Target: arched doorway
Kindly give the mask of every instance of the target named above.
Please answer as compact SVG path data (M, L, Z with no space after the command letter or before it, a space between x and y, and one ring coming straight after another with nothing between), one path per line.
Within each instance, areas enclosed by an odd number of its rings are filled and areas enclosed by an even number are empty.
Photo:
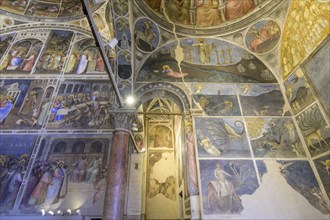
M182 162L181 157L181 152L184 140L183 138L183 119L182 112L178 105L172 100L164 98L155 98L144 102L138 110L139 117L142 121L144 129L144 136L146 153L145 160L146 167L145 188L145 211L146 219L180 219L182 215L180 207L181 201L179 194L183 182L182 179L181 167ZM165 210L160 212L159 210Z

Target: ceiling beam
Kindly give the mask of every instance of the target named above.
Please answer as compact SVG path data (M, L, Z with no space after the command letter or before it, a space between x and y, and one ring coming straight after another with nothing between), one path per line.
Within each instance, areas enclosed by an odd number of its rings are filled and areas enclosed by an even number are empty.
M93 18L92 12L89 6L88 0L81 0L82 2L83 9L84 13L86 16L90 26L97 46L99 50L105 65L107 71L106 71L109 77L117 98L118 99L118 103L120 107L124 107L124 102L122 97L120 93L116 82L115 79L109 60L104 48L104 43L99 33Z

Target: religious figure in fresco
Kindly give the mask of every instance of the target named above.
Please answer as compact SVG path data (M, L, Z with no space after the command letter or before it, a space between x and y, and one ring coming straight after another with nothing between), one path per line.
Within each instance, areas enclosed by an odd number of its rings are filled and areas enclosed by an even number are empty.
M11 52L11 57L8 67L7 65L7 70L15 70L19 68L23 61L23 60L22 56L23 57L25 53L25 48L21 49L16 49Z
M76 63L78 58L77 53L72 52L74 53L71 54L65 69L65 73L72 73L75 67L76 67Z
M96 58L96 66L95 70L99 72L104 72L105 68L105 65L102 57L99 52Z
M144 0L147 5L152 9L159 13L161 12L161 4L162 0Z
M86 176L88 163L86 154L85 156L84 154L81 159L73 165L74 169L71 178L71 182L76 183L80 183L84 181Z
M78 74L82 74L86 73L89 60L89 57L87 53L85 52L83 53L82 53L80 58L76 73Z
M51 110L51 116L50 120L59 121L63 119L65 117L62 115L58 114L58 111L63 108L63 103L62 105L63 98L62 96L58 96L55 101L54 100L53 106Z
M46 164L42 169L42 171L43 173L41 178L36 187L32 193L28 202L29 205L35 205L42 204L46 201L45 200L47 193L48 188L52 181L52 178L51 169L50 165Z
M188 121L186 128L187 151L188 163L188 170L189 180L188 184L189 194L192 195L197 195L199 194L198 187L197 168L196 160L194 134L191 122L189 123Z
M94 188L96 191L93 197L93 204L99 202L102 197L103 196L104 196L106 189L106 184L107 182L105 176L104 172L101 172L97 179L97 181L94 186Z
M226 19L229 20L235 19L243 16L255 8L255 5L253 0L227 0L226 3L225 12L226 10Z
M43 174L43 163L42 161L38 159L35 163L33 167L29 178L26 186L25 193L22 200L22 204L25 206L28 206L28 203L30 196L35 189L39 182Z
M190 1L188 0L170 0L166 2L165 6L166 8L166 12L168 16L171 21L178 22L186 25L189 24L190 20L190 10L189 12L190 5Z
M208 201L209 209L213 210L214 209L219 209L226 213L238 213L242 211L243 207L241 203L241 200L237 194L236 194L234 185L231 179L232 177L231 175L221 168L220 164L217 164L214 173L215 179L209 182L208 187Z
M205 27L218 25L222 23L221 17L221 13L219 9L219 1L217 0L195 0L196 12L196 19L195 17L197 27Z
M57 202L59 199L61 189L65 175L65 173L63 169L64 163L63 161L59 161L57 164L57 166L53 172L51 184L48 186L47 193L45 199L45 204L50 205Z
M28 98L26 100L21 112L21 114L25 115L29 115L35 107L37 103L36 104L37 98L37 92L35 91L31 91Z
M154 141L152 146L155 148L172 148L172 135L171 131L168 127L162 126L157 126L155 129L154 137Z
M188 75L188 73L183 73L177 72L171 69L168 65L164 65L163 68L163 69L162 73L165 74L170 77L175 78L181 78Z
M1 201L3 206L10 207L12 207L13 206L15 201L21 184L23 179L23 167L21 166L17 166L19 167L13 167L13 172L10 179L8 180L8 184L5 186L4 191L5 192L2 196Z
M37 119L38 126L39 124L40 126L43 125L46 119L48 111L50 104L49 100L48 102L47 102L43 104L42 105L39 115Z
M69 177L71 170L69 166L65 164L62 168L64 172L64 177L62 186L59 194L59 198L63 198L67 195L68 191Z
M136 23L135 27L134 36L136 44L138 48L144 51L149 52L155 49L157 46L159 42L159 33L157 27L151 20L141 19Z
M256 26L252 26L251 31L247 33L252 36L252 39L249 41L248 46L251 51L260 53L262 52L266 52L273 48L278 41L279 41L280 33L280 29L277 23L271 20L266 22L262 27L258 29Z
M7 96L3 94L0 94L0 125L3 125L5 122L5 120L14 106L13 107L12 101L10 96Z
M100 169L102 165L102 161L99 155L96 155L95 159L94 159L90 162L88 167L87 170L85 181L87 183L93 183L95 182L97 178L97 174L98 174Z
M201 64L207 64L211 63L211 57L212 51L214 46L209 44L206 44L203 38L199 38L201 39L198 39L198 43L191 45L198 48L199 60Z
M50 58L48 66L47 65L48 70L60 70L61 68L62 54L63 53L59 51L59 52L54 51Z
M24 60L22 64L21 69L24 71L31 71L34 65L36 56L36 51L32 51L29 56L25 59Z
M149 190L148 197L151 198L152 198L158 194L162 194L163 195L167 198L174 201L176 200L176 190L175 181L175 177L173 176L168 176L165 181L164 183L159 182L157 179L153 178L150 179L149 184Z

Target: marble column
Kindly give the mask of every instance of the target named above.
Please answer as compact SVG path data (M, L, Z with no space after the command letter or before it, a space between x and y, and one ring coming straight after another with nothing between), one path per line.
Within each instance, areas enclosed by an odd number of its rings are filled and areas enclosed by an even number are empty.
M130 137L129 131L131 127L131 122L134 115L134 111L127 111L123 110L119 112L112 112L111 114L114 123L115 129L113 133L112 145L110 153L110 160L108 165L107 178L107 186L103 210L103 220L124 219L126 194L127 179L128 161L128 151L129 135Z

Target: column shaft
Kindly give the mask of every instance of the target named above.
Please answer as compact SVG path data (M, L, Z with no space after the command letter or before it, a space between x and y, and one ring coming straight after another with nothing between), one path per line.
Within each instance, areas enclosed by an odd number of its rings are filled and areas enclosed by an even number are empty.
M124 219L125 202L126 196L127 174L128 150L129 133L126 131L119 131L114 132L111 149L110 156L110 160L108 168L107 184L107 188L105 198L103 213L103 220Z

